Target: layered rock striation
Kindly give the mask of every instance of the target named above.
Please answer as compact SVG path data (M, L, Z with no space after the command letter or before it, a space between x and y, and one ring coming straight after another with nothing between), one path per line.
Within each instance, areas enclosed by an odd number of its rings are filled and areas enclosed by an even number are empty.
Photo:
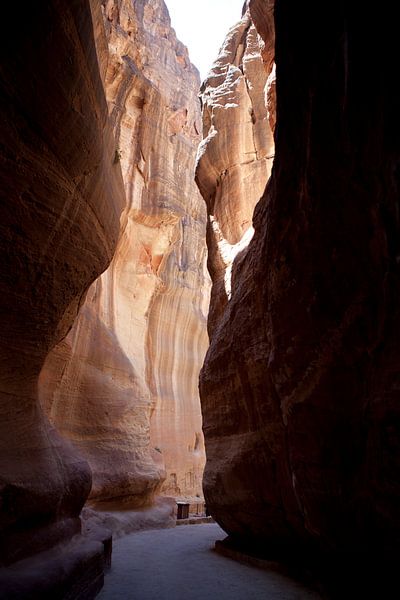
M268 103L272 95L272 83L273 53L268 64L268 69L264 69L263 52L265 48L253 24L247 7L240 22L231 29L211 70L201 89L203 125L203 140L200 145L197 158L196 181L206 202L209 215L207 238L209 250L208 266L213 282L213 287L208 326L211 331L226 307L232 292L232 264L237 255L245 249L253 234L252 219L254 208L263 192L270 173L274 154L274 143Z
M105 550L111 540L102 530L81 533L80 511L90 492L93 501L122 501L137 508L150 503L164 480L167 493L200 495L204 453L197 380L207 343L205 323L209 289L204 238L206 211L192 176L200 128L197 72L189 61L186 49L176 40L164 2L95 2L54 0L26 8L22 23L15 7L7 6L3 15L8 23L20 22L11 44L5 36L1 42L0 126L1 238L2 266L0 276L0 596L24 598L36 593L48 597L93 597L102 584Z
M196 151L200 138L201 117L197 96L199 84L197 71L190 63L186 49L176 38L163 0L139 2L109 0L103 3L104 27L97 45L116 143L114 162L122 168L127 201L123 215L121 236L111 267L92 285L72 331L49 356L41 375L40 392L42 403L52 422L63 435L72 441L89 463L93 473L92 501L122 502L133 507L148 505L164 483L163 491L172 495L200 495L202 473L205 460L198 386L198 375L208 342L206 328L209 288L206 260L205 230L206 210L193 178Z
M38 377L47 354L68 332L84 299L88 286L108 265L114 253L120 229L120 214L126 202L120 166L114 163L115 141L108 120L107 106L97 61L90 8L87 2L76 0L70 3L54 0L24 7L24 20L20 20L19 7L7 5L4 16L8 23L20 22L11 39L7 35L1 39L0 202L0 250L2 258L0 283L0 566L8 565L70 539L80 532L79 514L91 488L91 473L87 463L48 421L38 401ZM94 579L101 580L103 556L93 548L80 557L96 563ZM3 579L0 588L6 593Z
M399 410L398 373L400 347L397 333L399 326L399 156L398 93L393 83L394 58L398 52L392 14L358 12L353 4L340 5L327 19L319 3L299 4L275 0L277 109L275 158L270 182L254 212L254 238L233 260L229 294L222 281L226 264L214 229L209 226L208 239L213 284L210 329L211 343L200 378L207 456L204 484L207 505L216 519L233 538L284 551L307 547L332 552L391 556L399 550ZM219 127L213 127L206 95L204 122L206 135L196 177L213 221L216 217L223 238L232 244L240 238L243 216L231 203L239 194L222 195L218 157L237 147L246 148L249 119L233 120L223 136ZM263 62L268 67L265 50L272 45L269 36L273 2L250 1L250 14L259 34L264 37ZM235 105L228 93L226 70L220 77L227 102ZM229 79L243 77L236 66ZM254 186L243 184L245 198ZM369 53L371 38L374 42L374 54ZM233 115L238 107L226 109ZM267 163L261 167L267 177ZM315 19L324 26L314 27Z

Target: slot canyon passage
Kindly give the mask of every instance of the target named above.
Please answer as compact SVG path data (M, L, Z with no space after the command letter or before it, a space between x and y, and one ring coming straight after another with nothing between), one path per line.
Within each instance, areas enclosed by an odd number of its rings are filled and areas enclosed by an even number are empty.
M400 209L400 100L395 77L399 47L395 7L385 2L370 10L357 0L326 6L317 1L246 0L211 69L202 83L185 47L176 37L164 0L48 0L3 6L3 20L13 35L2 35L0 71L0 252L0 598L91 599L101 591L114 537L116 558L131 573L131 590L107 595L107 576L102 598L172 598L157 587L164 560L176 581L187 568L205 569L207 576L194 578L196 590L178 588L175 598L326 598L395 597L400 530ZM260 578L260 571L246 566L239 588L228 588L234 561L208 552L216 540L220 553L287 573L278 580ZM175 528L177 502L200 514L205 508L215 523ZM135 562L141 554L154 586L154 596L135 591ZM118 562L111 566L110 585L118 585Z

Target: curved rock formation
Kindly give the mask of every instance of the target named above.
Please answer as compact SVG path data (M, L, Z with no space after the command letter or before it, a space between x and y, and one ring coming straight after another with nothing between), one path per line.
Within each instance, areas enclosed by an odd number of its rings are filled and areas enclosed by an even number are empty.
M207 462L204 485L207 505L219 523L235 538L260 541L264 547L288 549L309 546L331 551L389 555L398 552L399 526L399 408L398 375L400 347L397 333L400 324L399 295L399 141L398 94L393 80L394 58L398 52L393 14L360 12L353 4L343 4L326 19L320 3L298 4L275 0L277 87L276 152L271 181L254 214L254 238L233 262L230 295L225 294L221 282L224 263L218 256L217 240L208 232L214 287L212 294L211 344L201 375L201 391L207 452ZM205 152L211 155L200 159L198 179L212 216L216 211L216 183L220 170L216 157L239 143L245 148L248 124L238 123L226 138L219 133L205 142ZM254 0L249 4L259 32L265 36L273 3ZM222 198L220 212L233 221L228 231L240 230L229 242L233 244L240 236L242 213L236 220L230 196ZM205 111L205 129L209 132L210 116ZM374 54L369 53L371 38L374 42Z
M125 200L120 167L114 163L115 143L108 121L108 112L98 67L89 4L84 1L53 1L24 6L24 20L17 13L21 7L6 6L4 15L8 23L19 22L11 38L3 36L1 42L0 88L2 116L0 122L0 178L1 182L0 243L2 266L0 273L0 541L0 565L6 565L67 540L80 531L79 512L90 490L91 476L88 465L52 427L39 406L37 394L38 375L47 354L68 332L90 284L108 265L113 255L120 227L119 219Z
M208 341L205 326L209 285L205 267L206 249L204 238L206 215L204 204L193 180L195 154L200 138L200 111L197 95L199 83L197 71L190 63L186 48L176 39L164 1L138 2L109 0L103 3L105 26L98 49L102 66L107 60L104 44L108 47L108 62L104 77L110 113L117 142L114 160L121 165L127 198L121 238L111 267L93 285L71 333L49 356L41 376L41 400L57 429L77 446L93 470L92 499L98 501L123 501L131 506L148 505L166 477L165 491L171 494L201 494L201 480L205 457L197 379Z
M270 173L274 152L273 134L269 120L268 105L266 95L269 75L272 70L273 54L270 61L269 71L263 68L263 59L261 53L264 47L260 40L247 9L239 23L231 29L211 70L201 89L203 124L203 140L199 148L196 172L196 181L206 202L210 219L208 224L209 268L213 282L212 299L208 324L210 333L224 310L231 295L231 272L234 259L248 244L253 234L252 217L255 206L263 192Z

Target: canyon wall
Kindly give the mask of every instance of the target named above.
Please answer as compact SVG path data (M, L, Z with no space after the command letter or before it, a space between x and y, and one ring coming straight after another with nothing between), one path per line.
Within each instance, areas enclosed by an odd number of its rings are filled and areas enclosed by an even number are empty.
M198 375L208 343L206 325L209 291L205 239L206 208L193 179L196 150L200 139L201 118L198 97L199 80L197 70L191 65L186 48L176 39L164 2L160 0L142 1L108 0L102 4L104 24L98 22L98 50L116 143L114 162L122 168L127 204L122 217L122 232L114 258L109 268L92 286L71 332L48 357L41 375L40 392L42 403L52 422L65 438L70 439L89 463L93 473L91 500L98 502L121 501L132 507L148 505L164 483L162 492L173 495L202 495L201 482L205 459L198 386Z
M231 201L247 197L256 186L244 184L244 193L221 194L221 172L216 157L237 146L246 148L249 117L232 121L232 129L224 134L212 126L213 110L208 98L213 77L205 84L204 139L197 177L215 227L209 226L208 241L213 282L209 348L200 379L207 457L204 485L207 506L220 525L236 540L258 542L270 551L306 548L374 556L398 555L399 524L399 383L400 345L397 337L400 324L399 221L399 99L393 76L398 48L393 12L358 10L357 3L339 4L326 18L325 7L316 2L301 4L275 0L276 117L275 156L271 179L253 215L254 237L237 255L231 269L229 292L223 284L225 262L220 240L234 244L241 235L243 215ZM265 38L261 53L265 67L270 68L272 1L250 0L250 14L259 34ZM230 113L239 112L229 86L239 74L237 67L217 75ZM264 178L269 170L263 163Z
M60 593L63 578L80 561L86 567L73 576L76 583L87 576L96 590L101 584L103 564L101 545L66 546L68 540L80 533L79 513L90 491L91 477L89 466L50 424L39 405L37 389L38 376L47 354L68 332L84 299L86 289L108 265L114 253L120 229L120 214L126 202L120 166L114 163L115 141L108 120L108 111L97 61L90 10L87 2L55 0L24 6L24 19L15 5L5 7L3 16L8 23L20 23L11 36L5 35L1 39L0 124L0 248L2 259L0 280L0 568L63 542L64 546L64 571L57 584ZM9 597L1 569L1 593ZM60 567L54 554L52 577ZM87 597L94 591L88 584Z
M248 8L239 23L231 29L211 70L201 89L203 125L203 138L198 151L196 174L196 181L206 203L209 215L207 238L209 253L208 265L213 284L208 327L211 333L225 309L232 293L232 264L237 255L245 249L253 235L252 218L254 208L265 188L271 169L274 153L272 113L268 108L268 101L273 93L272 74L273 53L268 69L264 68L262 53L264 47L251 20Z
M162 0L130 2L118 1L53 0L25 7L22 22L15 4L4 7L3 16L8 23L19 23L10 41L7 35L1 39L0 247L2 255L0 278L0 597L94 597L102 584L107 533L99 530L81 534L80 511L90 492L95 501L124 501L132 507L149 504L165 479L164 492L180 495L200 495L204 455L197 377L207 344L206 319L209 291L205 240L206 207L192 178L201 122L198 98L198 74L170 26L169 15Z

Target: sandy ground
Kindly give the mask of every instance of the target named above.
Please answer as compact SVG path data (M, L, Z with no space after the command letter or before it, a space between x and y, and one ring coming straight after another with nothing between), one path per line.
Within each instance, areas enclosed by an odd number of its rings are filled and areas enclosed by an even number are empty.
M320 596L304 588L299 584L284 576L274 572L269 572L245 565L219 555L211 550L217 539L223 539L226 535L217 524L205 524L201 525L191 525L170 529L138 532L117 540L114 545L112 570L106 575L104 588L98 597L99 600L301 600L318 600Z

